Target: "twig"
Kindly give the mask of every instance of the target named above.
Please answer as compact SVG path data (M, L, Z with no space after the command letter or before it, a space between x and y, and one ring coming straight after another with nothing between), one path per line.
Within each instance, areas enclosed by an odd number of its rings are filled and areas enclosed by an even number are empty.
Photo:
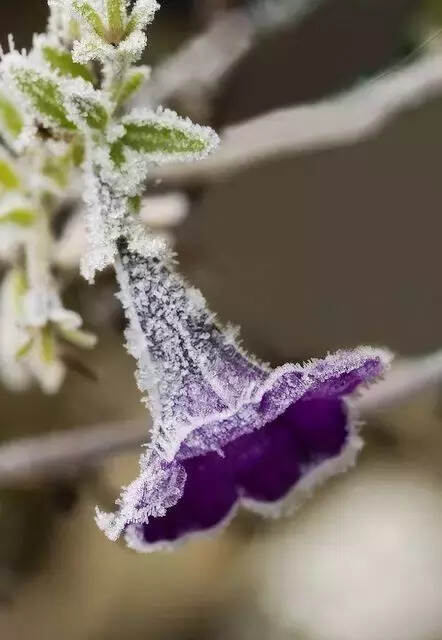
M174 54L157 67L150 81L136 99L135 105L142 106L164 104L172 97L181 94L197 93L209 98L213 89L217 87L222 79L252 46L261 34L300 19L307 13L315 9L323 0L261 0L249 9L239 8L223 12L210 23L206 31L187 42Z
M78 428L65 432L57 432L29 438L13 441L0 446L0 485L8 484L29 478L46 478L69 475L78 472L78 469L92 466L105 457L141 446L148 438L147 420L144 424L133 422L123 422L99 425L89 428Z
M145 423L130 422L122 423L106 424L90 428L78 428L68 432L45 435L14 441L0 446L0 486L12 484L28 480L43 479L73 474L85 468L96 465L107 457L137 448L148 440L148 427ZM405 360L396 364L384 380L375 385L358 398L357 405L363 416L367 418L389 408L398 406L425 391L435 389L442 381L442 351L427 357Z
M321 148L344 146L374 135L390 120L400 112L418 105L442 93L442 54L426 56L412 64L383 76L365 85L334 98L310 105L294 107L275 111L225 130L219 151L208 159L195 164L164 166L152 172L152 179L159 180L167 185L184 186L205 184L236 172L242 168L280 157L297 155Z

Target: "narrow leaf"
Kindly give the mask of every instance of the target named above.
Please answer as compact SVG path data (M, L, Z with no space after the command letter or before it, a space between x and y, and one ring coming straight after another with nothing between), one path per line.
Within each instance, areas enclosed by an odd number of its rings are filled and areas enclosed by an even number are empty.
M31 225L35 222L37 215L35 211L29 209L17 207L8 211L0 216L0 223L12 223L22 227L27 227Z
M124 164L125 161L124 146L123 142L120 139L111 145L110 152L110 156L113 162L116 166L120 166Z
M73 7L81 17L92 29L96 34L102 38L106 38L106 29L99 15L88 2L83 2L80 0L74 0Z
M123 5L122 0L107 0L107 15L109 30L109 40L114 43L119 43L122 37L124 28L123 23Z
M36 111L38 116L42 118L43 122L48 121L65 129L72 130L77 129L69 118L63 103L63 96L55 81L49 78L44 76L34 69L17 68L12 71L18 88L30 102Z
M158 123L149 123L143 124L129 123L125 125L126 133L123 139L124 144L140 152L149 153L165 153L169 154L180 153L198 153L204 151L205 145L204 141L199 138L172 126L165 126Z
M148 162L161 163L196 160L206 156L209 152L213 151L220 141L217 135L211 128L193 124L189 119L180 118L176 113L170 110L159 109L156 113L145 110L137 110L121 120L126 133L112 144L110 154L113 161L117 166L121 166L126 161L129 150L138 153L141 160Z
M143 30L148 24L152 22L156 12L161 6L154 0L136 0L133 6L130 18L126 27L126 35L130 34L135 30Z
M0 94L0 129L4 129L8 135L15 139L22 133L24 126L24 122L20 113L14 105L2 94Z
M17 350L16 355L16 359L19 360L23 358L30 353L31 350L34 343L34 338L32 337L25 341L24 344Z
M113 97L118 106L122 106L126 102L139 90L143 83L145 79L146 75L143 71L135 70L128 77L117 89L114 93Z
M70 101L78 117L82 119L91 129L102 131L106 128L108 121L108 113L104 106L98 102L88 97L85 97L78 95L70 97Z
M41 351L43 359L46 363L51 363L55 358L55 340L53 328L50 325L46 325L41 331Z
M53 47L45 46L42 50L43 56L51 68L64 76L73 77L80 77L94 85L94 76L87 66L74 61L71 54L67 51Z
M0 187L7 191L10 191L18 189L20 185L20 180L12 165L7 159L0 156Z

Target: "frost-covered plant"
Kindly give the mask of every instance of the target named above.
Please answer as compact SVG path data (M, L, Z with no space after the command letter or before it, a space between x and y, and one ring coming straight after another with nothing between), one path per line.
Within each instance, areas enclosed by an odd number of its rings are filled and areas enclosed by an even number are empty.
M286 365L274 370L243 352L233 328L223 329L209 310L201 293L186 283L176 270L175 258L168 243L147 231L140 221L140 203L149 169L159 163L198 160L214 150L219 138L210 128L198 126L168 110L127 110L128 101L147 79L149 70L136 65L146 45L145 29L159 7L154 0L49 0L51 12L47 34L36 36L30 53L12 50L1 59L0 71L3 88L0 111L5 148L0 180L5 192L0 212L5 228L4 243L14 265L3 284L3 337L2 359L27 363L27 372L41 378L41 361L57 362L56 335L88 347L93 339L80 330L81 319L62 307L52 273L50 219L74 178L83 182L87 244L81 263L82 274L92 283L97 271L114 264L121 291L120 296L128 320L127 345L138 363L137 379L153 418L152 438L141 460L140 476L122 493L115 514L97 513L97 523L113 541L123 533L129 546L141 550L155 549L228 523L239 505L273 515L293 508L319 482L351 464L360 446L356 417L347 398L361 386L377 378L389 363L389 353L368 347L340 353L302 365ZM22 380L23 370L11 368L16 380ZM60 372L44 386L55 388Z

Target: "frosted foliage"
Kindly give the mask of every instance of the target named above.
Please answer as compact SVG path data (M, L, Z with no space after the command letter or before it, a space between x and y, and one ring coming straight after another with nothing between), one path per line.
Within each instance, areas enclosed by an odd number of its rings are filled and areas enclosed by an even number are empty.
M173 110L160 107L155 111L144 109L135 109L122 119L122 125L127 129L136 127L140 132L140 136L138 152L134 158L143 159L147 166L157 164L164 164L172 162L190 162L203 159L215 151L220 142L220 138L212 128L195 124L188 118L181 117ZM143 131L145 127L150 129L152 133L149 142L153 139L151 149L144 147ZM155 140L154 135L160 136L167 133L167 138L163 140L163 148L155 148L161 144ZM122 139L130 146L131 138L126 142L127 135Z
M13 391L21 391L27 388L31 378L30 373L16 357L17 350L24 344L27 338L26 331L18 324L16 311L17 305L15 289L15 274L12 270L4 277L0 291L0 373L3 384Z
M93 60L98 60L103 63L112 62L120 65L135 62L140 58L147 44L147 40L144 30L152 21L160 5L154 0L139 0L135 2L131 10L128 10L129 3L122 3L124 9L121 16L121 32L117 33L108 20L107 3L103 0L52 0L53 9L63 13L65 20L67 15L76 20L81 30L81 39L75 41L73 47L73 56L76 61L83 63ZM91 19L91 13L96 14Z
M138 383L141 390L148 393L148 402L154 421L152 444L168 459L172 459L181 444L190 433L225 414L231 414L250 399L267 376L267 369L244 354L237 344L234 331L223 332L206 306L204 299L199 291L186 285L185 281L173 268L172 259L165 245L151 243L146 256L124 243L120 243L121 262L118 268L122 303L126 309L130 324L127 333L129 351L139 360Z
M36 380L44 392L50 394L57 392L62 384L65 374L65 366L56 353L52 333L44 335L49 324L54 330L76 331L81 325L83 320L77 314L64 308L57 291L52 287L33 288L22 292L20 282L22 277L18 271L10 270L3 280L1 287L0 312L0 375L5 386L14 391L23 391L31 385L32 381Z
M212 129L194 124L171 111L161 110L157 112L137 111L123 119L123 125L114 124L109 127L106 134L109 141L123 141L125 158L124 165L117 170L110 157L107 142L100 145L95 137L89 144L88 149L89 162L84 166L84 173L86 186L84 196L87 206L85 219L88 241L88 247L81 266L82 273L89 281L93 281L95 271L100 270L113 263L116 252L116 240L127 235L126 226L133 223L134 213L131 207L130 198L138 194L142 189L150 168L156 164L182 160L192 161L204 157L216 147L219 141L218 137ZM172 131L169 151L160 151L142 152L131 147L126 142L126 128L129 124L138 127L152 126ZM185 143L198 146L197 150L188 151L181 149L181 138L176 144L173 131L186 136ZM154 135L147 140L156 142L154 129ZM83 83L76 81L77 90Z

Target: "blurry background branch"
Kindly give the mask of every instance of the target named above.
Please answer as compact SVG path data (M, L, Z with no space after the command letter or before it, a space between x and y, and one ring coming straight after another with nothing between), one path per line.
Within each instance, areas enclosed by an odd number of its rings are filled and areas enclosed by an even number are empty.
M412 64L387 73L372 81L336 97L313 104L278 110L228 128L223 133L221 147L214 156L197 164L181 165L171 165L155 170L152 175L154 180L160 180L166 185L198 185L217 180L235 172L243 167L284 156L292 156L322 148L347 145L374 134L390 119L402 111L416 106L442 93L442 54L430 54L422 57Z
M206 31L187 42L173 55L168 58L156 68L152 77L145 90L140 93L136 101L137 105L141 106L161 104L184 93L204 94L206 98L219 84L222 78L252 46L258 38L273 30L300 19L309 11L314 10L322 0L265 0L252 4L249 8L244 7L221 12L210 22ZM209 10L215 2L209 4L204 12L205 16L213 15Z
M31 478L47 478L70 475L82 468L93 466L106 457L139 447L148 440L148 426L144 423L134 422L102 424L91 428L78 428L69 432L48 434L11 442L0 446L0 485L6 485ZM367 418L381 411L400 405L426 390L433 389L442 383L442 351L426 357L417 359L405 359L397 363L385 379L361 395L356 402L363 415Z

